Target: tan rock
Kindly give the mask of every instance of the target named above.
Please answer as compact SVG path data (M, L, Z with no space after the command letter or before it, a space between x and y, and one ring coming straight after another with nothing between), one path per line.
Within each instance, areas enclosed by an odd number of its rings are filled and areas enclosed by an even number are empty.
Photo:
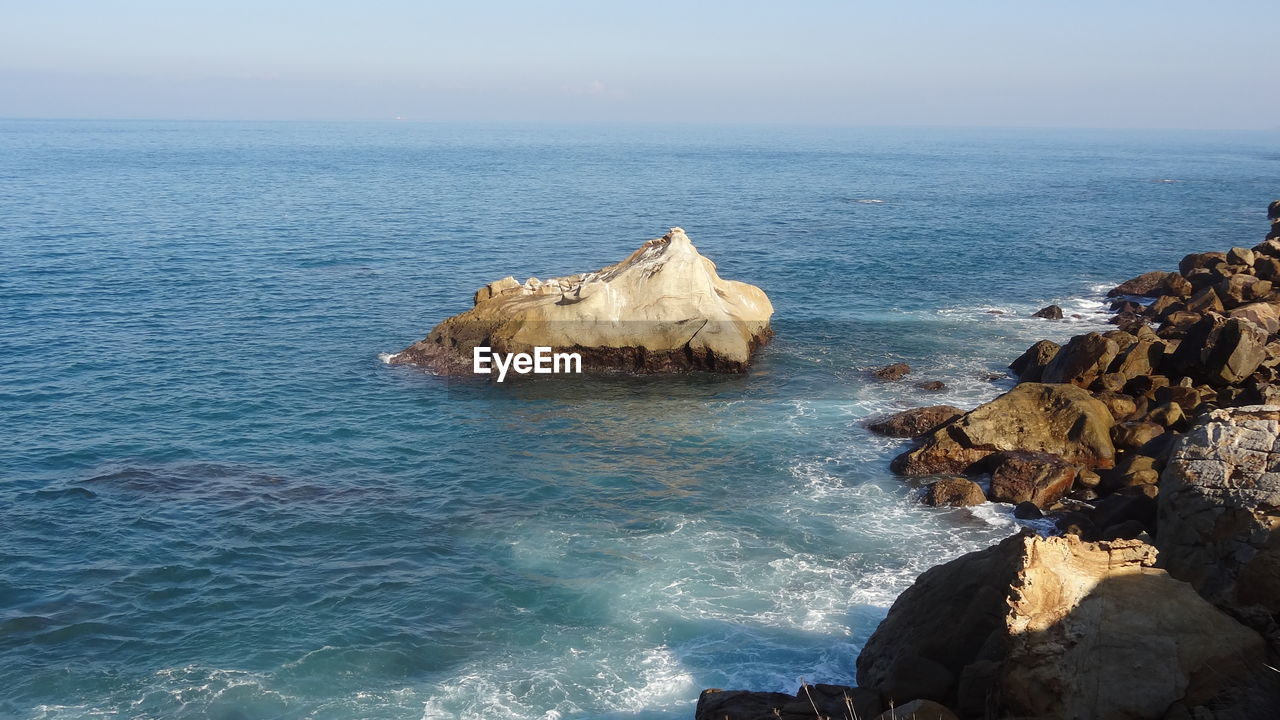
M624 261L594 272L541 281L533 277L521 285L509 276L476 292L474 308L441 322L426 338L391 358L392 363L414 363L444 374L470 374L473 347L486 346L499 353L531 352L538 346L581 353L583 369L617 369L646 372L694 369L730 372L744 372L754 351L769 339L772 306L765 293L755 286L719 278L714 264L698 252L682 229L674 228L665 236L645 243Z
M941 666L953 680L939 698L937 688L929 688L930 698L956 710L961 716L1018 717L1048 720L1160 718L1175 701L1191 706L1204 703L1240 676L1261 666L1264 659L1262 638L1209 604L1188 585L1155 568L1156 548L1134 539L1089 543L1072 536L1046 538L1023 534L927 571L899 597L856 661L859 687L884 689L892 669L917 658ZM919 693L899 684L888 697L900 703Z
M1083 387L1087 387L1108 369L1119 352L1119 346L1115 341L1095 332L1074 337L1058 351L1044 369L1041 380L1046 383L1070 383Z
M985 503L987 499L981 487L973 481L961 476L949 476L941 478L925 487L921 500L924 504L932 506L944 506L961 507L977 505Z

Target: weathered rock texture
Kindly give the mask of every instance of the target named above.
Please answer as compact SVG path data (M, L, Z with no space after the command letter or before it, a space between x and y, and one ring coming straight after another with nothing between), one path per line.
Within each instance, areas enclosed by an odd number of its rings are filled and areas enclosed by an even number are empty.
M1188 585L1155 568L1156 549L1136 539L1088 543L1071 536L1050 538L1021 535L929 570L899 597L856 661L859 687L878 689L898 705L921 698L939 701L963 717L1007 717L1076 720L1083 718L1112 719L1163 718L1175 703L1190 709L1213 701L1233 683L1262 667L1264 648L1261 636L1214 608Z
M726 372L745 372L754 351L770 338L771 303L763 291L753 285L719 278L714 263L699 254L683 230L675 227L667 235L647 242L624 261L594 272L541 281L531 278L522 285L509 276L477 291L474 308L439 323L426 338L392 357L390 362L416 364L444 374L469 374L472 370L472 348L485 345L500 353L529 352L539 346L581 354L583 369L616 369L640 372L661 372L693 369Z
M1173 576L1189 581L1203 596L1245 618L1276 641L1275 620L1280 619L1280 503L1280 406L1250 406L1214 411L1177 441L1160 480L1158 544L1163 565Z
M933 431L942 425L964 414L964 410L948 405L940 405L912 409L893 414L867 422L867 429L874 433L891 437L917 437Z
M1114 421L1108 407L1081 388L1062 384L1023 383L1006 393L925 436L920 445L897 457L893 462L893 471L908 475L970 472L979 461L998 451L1027 450L1054 454L1073 464L1106 468L1113 466L1114 454L1110 433Z

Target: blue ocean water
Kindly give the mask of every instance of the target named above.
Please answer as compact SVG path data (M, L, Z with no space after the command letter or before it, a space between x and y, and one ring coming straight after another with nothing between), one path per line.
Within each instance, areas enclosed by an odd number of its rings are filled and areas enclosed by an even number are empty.
M3 121L0 125L0 606L0 716L24 718L688 718L703 686L794 690L799 680L852 683L855 654L896 595L923 569L1015 531L1007 508L929 509L911 503L911 489L885 469L899 443L869 436L858 421L886 410L943 402L972 407L1008 386L986 379L1032 342L1102 326L1100 289L1144 270L1171 268L1184 253L1259 242L1266 203L1280 194L1280 139L1276 134L647 127L469 127L444 125ZM599 268L679 224L726 277L759 284L774 300L776 337L748 376L606 377L470 388L379 361L467 306L476 287L508 274L544 277ZM867 380L865 369L901 359L949 388L941 394ZM1051 301L1080 316L1057 324L1025 317Z

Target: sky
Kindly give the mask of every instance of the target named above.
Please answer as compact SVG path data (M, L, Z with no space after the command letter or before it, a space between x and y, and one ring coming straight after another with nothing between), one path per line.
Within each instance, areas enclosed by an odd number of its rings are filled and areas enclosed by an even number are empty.
M356 2L40 0L0 0L0 117L599 123L642 123L1248 129L1280 129L1274 1L909 0L874 2L716 0L413 2L398 0Z

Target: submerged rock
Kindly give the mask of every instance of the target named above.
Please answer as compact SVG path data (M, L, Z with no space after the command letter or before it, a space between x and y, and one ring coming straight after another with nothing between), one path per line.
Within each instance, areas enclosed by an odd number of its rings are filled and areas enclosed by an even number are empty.
M1083 718L1162 718L1174 702L1190 707L1211 701L1221 690L1264 668L1262 637L1214 608L1186 584L1155 568L1156 549L1136 539L1091 543L1070 536L1050 538L1021 535L924 572L896 601L857 659L858 686L880 690L897 705L924 698L954 708L961 717L1015 717L1072 720ZM915 665L935 668L913 686L901 669Z
M911 369L907 363L895 363L873 370L872 375L881 380L888 381L896 381L900 380L910 373Z
M521 284L509 277L481 288L474 297L475 307L438 324L425 339L392 356L389 362L415 364L443 374L471 374L473 348L484 346L501 353L532 352L536 346L581 354L583 369L614 369L642 372L697 370L744 372L755 350L770 339L771 303L763 291L753 285L719 278L714 263L698 253L683 230L675 227L666 236L645 243L624 261L594 272L541 281L533 278Z
M1063 318L1063 312L1061 307L1055 304L1052 304L1039 310L1032 314L1032 317L1057 320Z

